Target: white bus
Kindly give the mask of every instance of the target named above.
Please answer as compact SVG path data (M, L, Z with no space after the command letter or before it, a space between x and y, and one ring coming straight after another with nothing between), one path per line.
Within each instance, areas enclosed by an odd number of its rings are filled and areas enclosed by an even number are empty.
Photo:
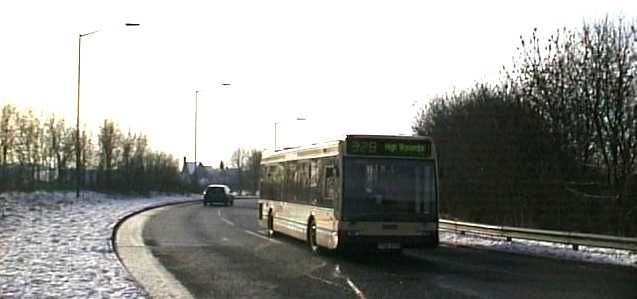
M269 236L281 233L306 241L312 250L341 248L395 250L412 247L425 247L434 248L438 246L438 195L437 162L434 144L430 138L421 137L367 135L348 135L346 139L309 146L262 153L259 210L258 216L259 222Z

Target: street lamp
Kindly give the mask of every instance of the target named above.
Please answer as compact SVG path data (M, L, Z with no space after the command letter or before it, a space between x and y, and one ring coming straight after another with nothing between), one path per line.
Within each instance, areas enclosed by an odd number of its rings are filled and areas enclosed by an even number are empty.
M200 90L196 90L195 93L195 109L194 130L194 159L195 169L197 166L197 126L198 120L197 122L198 110L198 93L202 91ZM221 86L229 86L232 84L230 83L222 83Z
M197 90L195 92L195 104L194 131L194 158L195 170L197 166L196 162L197 160L197 123L198 103L198 93L201 91Z
M79 198L80 194L80 182L81 172L80 174L81 165L80 158L81 160L80 137L80 90L81 68L81 42L83 37L99 32L101 30L97 30L87 33L79 34L78 39L78 65L77 88L77 108L76 115L77 113L76 122L76 185L76 198ZM141 24L135 23L125 23L125 26L138 26Z
M274 126L274 151L278 150L277 149L277 140L278 126L279 122L277 121L275 121ZM302 117L297 117L296 120L299 121L304 121L307 119Z

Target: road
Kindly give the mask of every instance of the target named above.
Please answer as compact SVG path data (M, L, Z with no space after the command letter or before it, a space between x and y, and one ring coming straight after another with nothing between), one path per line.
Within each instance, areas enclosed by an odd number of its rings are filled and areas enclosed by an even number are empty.
M166 209L150 217L143 228L143 242L161 264L196 298L474 298L637 298L637 269L633 268L558 260L467 248L454 247L444 244L434 251L408 250L402 255L379 254L358 256L333 253L313 254L302 241L281 236L268 240L256 223L256 204L254 200L235 200L235 207L204 207L200 204L179 205Z

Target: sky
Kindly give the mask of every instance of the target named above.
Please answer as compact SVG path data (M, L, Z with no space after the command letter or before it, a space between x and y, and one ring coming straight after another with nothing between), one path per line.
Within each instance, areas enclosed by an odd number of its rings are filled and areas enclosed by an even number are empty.
M521 35L528 36L536 26L541 35L547 35L562 27L577 28L584 22L605 17L637 18L637 1L380 1L235 0L231 1L64 1L2 0L0 4L0 104L11 104L23 109L31 108L43 118L55 114L74 126L76 116L78 49L78 35L98 31L81 39L80 122L95 134L105 118L114 120L123 132L142 132L147 135L152 149L171 153L176 159L194 161L195 93L198 89L197 161L217 167L222 159L227 162L236 148L265 150L273 147L276 123L279 148L337 139L346 134L373 134L412 135L411 126L418 110L433 96L471 87L477 82L498 82L502 67L511 65ZM140 27L125 27L126 22L139 23Z

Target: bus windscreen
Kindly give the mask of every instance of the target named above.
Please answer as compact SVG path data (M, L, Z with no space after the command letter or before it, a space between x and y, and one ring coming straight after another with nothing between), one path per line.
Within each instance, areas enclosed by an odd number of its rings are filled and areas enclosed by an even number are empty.
M344 171L343 218L348 220L359 221L387 220L392 221L408 221L416 219L430 219L436 216L435 195L435 183L434 166L433 161L372 158L357 158L351 157L344 160Z

